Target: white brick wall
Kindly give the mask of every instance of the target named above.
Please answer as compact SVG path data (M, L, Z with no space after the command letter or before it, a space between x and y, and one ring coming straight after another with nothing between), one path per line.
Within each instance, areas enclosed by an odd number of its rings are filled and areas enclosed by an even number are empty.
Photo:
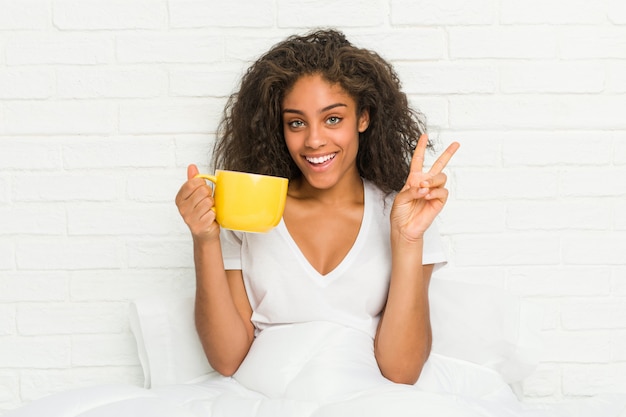
M285 36L317 25L341 27L354 42L375 49L394 62L414 105L426 113L440 148L453 139L464 144L450 167L451 200L441 217L441 228L450 250L450 263L440 276L503 287L543 305L546 348L541 365L524 383L524 394L531 401L550 401L626 389L626 59L626 3L621 0L475 0L378 0L374 1L242 0L219 2L203 0L0 0L0 412L50 393L74 387L109 382L141 383L141 371L126 314L129 299L152 294L188 293L194 287L193 264L189 237L172 201L185 175L185 165L194 162L206 170L215 129L226 96L233 90L247 63Z

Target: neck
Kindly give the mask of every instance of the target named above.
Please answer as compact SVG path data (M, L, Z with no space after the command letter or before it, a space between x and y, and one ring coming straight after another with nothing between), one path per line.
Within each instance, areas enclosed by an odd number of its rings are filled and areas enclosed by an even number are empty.
M356 175L346 176L338 183L332 187L323 189L313 187L308 183L304 177L294 180L290 188L290 193L292 197L299 199L307 199L314 200L325 205L329 205L336 206L346 204L362 203L364 197L363 182L358 173Z

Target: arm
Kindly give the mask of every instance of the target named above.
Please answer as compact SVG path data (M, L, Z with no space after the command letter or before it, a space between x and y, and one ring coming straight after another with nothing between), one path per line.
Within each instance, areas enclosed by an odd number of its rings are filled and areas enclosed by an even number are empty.
M196 273L195 322L197 331L206 355L212 367L223 375L230 376L234 374L245 357L254 339L254 329L250 320L252 312L244 287L242 275L240 270L225 271L218 239L217 243L201 245L194 242L194 253Z
M410 173L405 186L396 197L391 214L391 237L392 266L389 292L386 305L379 323L375 340L375 355L379 366L383 375L394 382L412 384L416 382L430 353L432 338L429 310L428 291L433 265L423 265L423 241L424 233L432 223L445 204L448 194L445 185L447 177L441 172L460 145L453 143L438 159L428 173L422 173L424 155L428 138L424 135L420 139L412 160Z
M183 218L190 229L193 239L196 282L195 320L198 333L209 362L214 369L224 375L231 375L236 371L248 352L254 337L254 330L250 319L252 312L245 291L241 271L225 271L223 262L219 236L219 227L215 221L211 191L203 179L193 177L198 173L196 166L192 165L188 169L188 180L181 188L176 198L176 203Z
M377 361L383 375L394 382L408 384L415 384L430 353L432 338L429 310L428 289L433 265L422 265L410 256L417 248L407 245L398 244L392 251L394 259L392 269L392 274L387 302L385 309L380 320L375 341L375 353ZM405 257L396 262L396 258Z

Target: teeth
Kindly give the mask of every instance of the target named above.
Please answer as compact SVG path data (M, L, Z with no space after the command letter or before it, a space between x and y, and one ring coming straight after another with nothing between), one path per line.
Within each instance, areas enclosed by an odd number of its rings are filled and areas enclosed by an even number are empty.
M307 161L314 164L321 164L325 162L334 158L336 154L330 154L325 156L317 157L306 157Z

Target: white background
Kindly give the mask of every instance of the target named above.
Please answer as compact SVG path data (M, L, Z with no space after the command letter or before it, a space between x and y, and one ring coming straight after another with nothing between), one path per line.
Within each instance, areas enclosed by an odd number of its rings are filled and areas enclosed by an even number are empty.
M437 278L487 283L538 301L546 307L543 329L546 347L540 367L524 383L524 394L529 401L550 401L626 389L626 3L622 0L325 0L197 0L48 0L36 1L0 0L0 412L50 393L80 386L110 382L142 383L142 375L127 317L128 300L154 294L189 293L194 285L190 238L173 202L189 162L207 170L213 135L223 104L247 65L277 41L316 26L338 26L355 44L375 49L394 63L413 104L428 116L431 135L441 148L454 139L463 144L449 167L451 198L439 224L449 249L450 264Z

